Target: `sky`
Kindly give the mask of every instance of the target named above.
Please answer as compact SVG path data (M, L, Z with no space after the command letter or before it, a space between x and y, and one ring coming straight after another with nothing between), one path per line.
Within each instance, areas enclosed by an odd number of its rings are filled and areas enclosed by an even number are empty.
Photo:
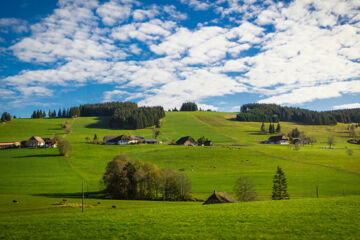
M218 111L239 111L240 106L247 103L272 103L321 111L346 108L360 108L360 0L295 0L291 1L271 0L258 1L254 0L174 0L170 1L154 0L57 0L0 0L0 112L6 111L19 117L29 117L34 109L56 109L84 104L114 101L128 101L137 102L139 106L162 106L166 109L179 108L184 101L194 101L203 109L210 109Z

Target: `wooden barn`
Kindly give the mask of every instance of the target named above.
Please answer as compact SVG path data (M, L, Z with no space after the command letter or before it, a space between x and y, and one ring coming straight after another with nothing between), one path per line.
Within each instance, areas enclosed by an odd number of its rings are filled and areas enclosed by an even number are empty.
M179 139L176 143L177 145L192 146L196 146L198 145L196 141L191 137L189 136L185 136L187 137L183 137Z
M30 138L27 142L27 146L30 147L35 147L35 148L39 147L43 147L45 146L45 142L43 138L36 136L34 136Z
M204 205L206 204L210 204L227 203L235 203L236 201L231 195L225 192L218 192L214 191L212 195L203 203Z

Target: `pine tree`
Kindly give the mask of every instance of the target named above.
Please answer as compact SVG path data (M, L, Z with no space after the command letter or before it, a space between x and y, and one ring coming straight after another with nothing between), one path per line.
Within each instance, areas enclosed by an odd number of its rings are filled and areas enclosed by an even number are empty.
M260 129L262 133L265 133L266 132L265 127L264 121L263 123L262 121L261 129Z
M276 132L279 133L281 132L281 127L279 122L277 125Z
M289 199L290 198L288 193L287 192L287 181L284 173L280 167L278 165L277 170L277 171L273 178L273 186L272 199L275 200Z
M272 134L275 132L274 125L271 123L270 122L269 129L269 133Z

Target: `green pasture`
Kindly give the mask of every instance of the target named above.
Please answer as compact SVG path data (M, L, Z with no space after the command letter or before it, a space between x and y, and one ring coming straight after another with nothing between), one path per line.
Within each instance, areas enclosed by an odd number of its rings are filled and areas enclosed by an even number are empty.
M119 146L99 145L86 142L87 136L92 140L95 133L101 141L104 136L124 134L154 138L153 129L125 130L113 130L108 128L109 118L87 117L72 119L16 119L0 126L0 142L27 140L32 136L51 137L55 134L64 135L72 144L71 158L59 157L57 149L14 149L0 150L0 239L15 239L30 238L37 239L84 238L161 239L171 235L175 239L216 239L220 238L269 239L288 239L290 235L298 239L310 238L341 239L346 235L355 240L359 233L357 224L352 220L359 216L360 174L360 146L347 143L348 138L347 125L341 124L334 126L312 126L281 122L282 132L287 133L296 127L307 135L316 137L318 142L312 146L301 146L299 151L290 146L258 144L272 135L259 133L261 123L234 121L235 114L210 112L167 112L161 123L159 140L164 144ZM170 167L184 172L191 178L193 195L203 200L214 190L231 192L236 178L247 175L254 183L258 198L256 202L202 207L199 203L173 202L127 201L96 199L103 188L101 181L107 163L117 155L126 153L133 159L151 162L162 168ZM260 201L271 199L272 179L278 165L282 167L288 180L288 190L292 201ZM203 135L215 142L214 147L190 147L167 145L170 141L188 135L197 139ZM79 203L82 179L85 181L86 203L92 208L87 208L85 214L81 214L78 207L51 205L65 198L71 203ZM324 149L328 136L334 136L337 142L334 149ZM66 121L72 122L72 132L66 135L60 124ZM347 149L354 149L351 156L347 153ZM320 199L315 199L317 186ZM19 200L17 204L12 203L13 199Z
M0 239L337 239L359 239L360 203L359 196L317 199L307 199L283 201L262 201L243 203L209 205L205 206L198 203L175 202L127 201L101 200L101 204L97 204L98 200L85 199L86 208L83 214L81 208L70 204L80 204L79 199L67 199L69 206L59 206L53 205L63 199L11 196L0 197ZM19 197L19 202L15 204L11 202L14 197ZM115 210L111 205L116 205Z

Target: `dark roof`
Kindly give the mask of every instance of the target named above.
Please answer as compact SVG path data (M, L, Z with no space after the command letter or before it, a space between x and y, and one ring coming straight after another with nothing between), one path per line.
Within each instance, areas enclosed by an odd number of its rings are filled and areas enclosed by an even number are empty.
M268 139L268 141L272 141L275 142L283 140L288 140L288 138L287 137L282 135L283 136L273 136Z
M134 136L135 138L140 139L144 139L144 137L140 136Z
M121 140L130 140L130 137L126 135L121 135L119 136L106 136L103 138L103 142L117 142Z
M145 139L144 142L157 142L157 139Z
M176 144L181 145L185 143L187 141L189 141L194 144L198 144L197 143L191 136L185 136L187 137L183 137L179 139L176 143Z
M218 192L214 191L214 193L202 204L209 204L226 203L235 203L236 201L231 195L225 192Z

